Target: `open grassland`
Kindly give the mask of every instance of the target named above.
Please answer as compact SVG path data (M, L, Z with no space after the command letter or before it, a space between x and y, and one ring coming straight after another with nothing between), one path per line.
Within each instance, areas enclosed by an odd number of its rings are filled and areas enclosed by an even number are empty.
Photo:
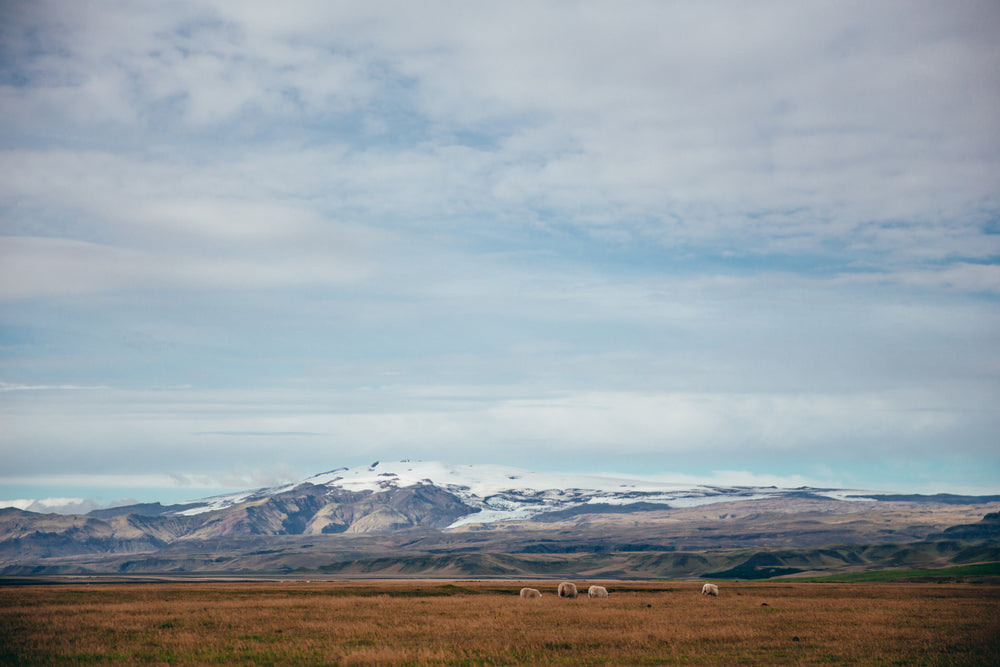
M995 562L931 569L896 569L876 570L863 572L843 573L820 577L813 577L798 579L802 581L829 582L839 582L844 583L855 582L896 581L938 582L972 582L994 584L1000 584L1000 563Z
M0 587L0 663L32 665L97 664L198 664L293 665L435 664L458 665L525 664L691 664L702 665L765 664L1000 665L1000 587L993 585L898 583L805 583L801 582L722 584L719 598L702 597L699 582L603 582L612 593L609 599L559 599L554 593L557 581L526 583L543 591L542 599L524 601L517 596L521 582L292 582L112 584Z

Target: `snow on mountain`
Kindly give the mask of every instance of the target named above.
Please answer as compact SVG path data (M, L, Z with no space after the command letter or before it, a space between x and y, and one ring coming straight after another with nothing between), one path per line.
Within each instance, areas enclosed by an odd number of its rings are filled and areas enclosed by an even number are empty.
M177 513L191 515L221 509L251 500L289 492L304 483L355 492L384 492L421 484L432 485L451 493L471 508L470 513L451 524L449 529L468 524L530 519L544 513L583 507L587 505L623 505L635 503L660 504L671 507L690 507L720 502L769 498L803 491L840 500L848 499L852 492L842 490L784 489L771 487L720 486L670 482L655 477L538 472L498 465L451 465L446 463L402 460L394 462L375 462L370 465L336 469L310 477L296 484L204 499Z
M55 497L57 498L0 500L0 508L9 507L14 507L18 509L39 513L78 514L85 514L93 510L110 506L101 504L89 499ZM123 500L113 504L129 504L129 500Z
M256 491L246 491L210 497L191 503L181 503L185 505L191 505L188 509L178 511L174 514L190 516L223 509L257 498L280 493L282 489L261 489Z

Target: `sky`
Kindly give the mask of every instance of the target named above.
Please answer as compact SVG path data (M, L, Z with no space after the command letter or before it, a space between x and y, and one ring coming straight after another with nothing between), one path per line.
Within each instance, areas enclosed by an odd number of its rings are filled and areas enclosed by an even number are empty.
M404 458L518 466L534 470L688 475L692 478L925 492L1000 493L1000 5L993 1L616 2L64 2L0 0L0 501L73 497L104 504L127 499L175 501L293 481L337 467Z

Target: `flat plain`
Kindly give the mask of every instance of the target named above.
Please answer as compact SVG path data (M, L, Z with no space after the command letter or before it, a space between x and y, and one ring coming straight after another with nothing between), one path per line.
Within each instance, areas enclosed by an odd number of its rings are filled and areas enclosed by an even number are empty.
M134 664L369 665L596 665L596 664L1000 665L1000 586L994 584L875 582L875 583L808 583L783 581L720 584L719 598L700 595L701 582L575 582L584 589L590 583L601 583L611 591L610 599L562 599L555 595L557 581L292 581L95 583L0 586L0 664L71 665L78 664L134 665ZM524 601L517 596L522 584L543 590L543 598Z

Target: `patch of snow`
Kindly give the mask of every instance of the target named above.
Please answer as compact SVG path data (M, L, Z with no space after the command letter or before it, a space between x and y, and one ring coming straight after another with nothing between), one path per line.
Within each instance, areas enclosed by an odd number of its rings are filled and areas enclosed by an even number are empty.
M827 497L831 499L852 502L877 502L874 498L866 497L862 494L871 492L865 492L853 490L814 490L813 493L817 495Z
M192 503L184 503L194 505L188 509L178 511L171 513L184 516L192 516L222 509L236 505L246 501L259 493L259 491L248 491L211 497ZM280 490L274 490L274 494L282 492Z
M98 506L95 502L80 498L60 498L28 499L20 499L0 501L0 508L13 507L22 510L43 513L68 513L64 510L80 511L84 513Z
M568 509L586 504L609 504L621 506L640 502L660 503L673 508L695 507L724 502L773 498L797 490L768 487L707 485L670 481L652 476L636 476L537 472L501 465L450 465L445 463L406 460L395 462L377 461L367 466L334 469L288 486L209 498L179 513L189 516L224 508L250 499L289 491L304 483L355 492L379 492L422 484L431 484L451 493L464 503L477 511L455 521L450 528L471 524L530 519L542 513ZM850 496L861 492L845 490L809 490L814 493L839 500L868 500Z
M0 508L12 507L26 511L44 514L56 513L66 515L77 514L82 515L98 509L106 509L126 505L135 504L134 500L126 498L109 503L101 503L91 499L60 497L53 498L0 500Z
M681 508L689 508L721 503L748 500L760 500L774 497L779 494L771 494L759 493L757 494L721 495L679 498L670 502L672 507Z

